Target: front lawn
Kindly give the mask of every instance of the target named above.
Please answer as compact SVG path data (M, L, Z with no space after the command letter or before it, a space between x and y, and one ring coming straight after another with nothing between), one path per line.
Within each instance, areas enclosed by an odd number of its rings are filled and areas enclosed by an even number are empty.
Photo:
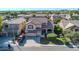
M40 41L41 44L49 44L49 41L46 39L42 37Z
M61 41L65 44L65 38L56 38Z
M57 35L53 33L51 33L47 35L47 38L41 38L41 39L40 43L43 44L50 44L51 41L51 44L62 45L64 44L65 40L64 38L57 38Z

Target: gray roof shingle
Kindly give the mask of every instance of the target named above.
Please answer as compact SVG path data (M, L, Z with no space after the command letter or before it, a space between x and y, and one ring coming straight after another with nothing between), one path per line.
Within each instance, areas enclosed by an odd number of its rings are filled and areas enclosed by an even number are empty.
M71 20L71 23L77 26L78 28L79 26L79 20Z
M23 22L24 21L26 20L23 18L19 18L10 20L5 21L7 20L3 21L3 23L12 24L19 24Z

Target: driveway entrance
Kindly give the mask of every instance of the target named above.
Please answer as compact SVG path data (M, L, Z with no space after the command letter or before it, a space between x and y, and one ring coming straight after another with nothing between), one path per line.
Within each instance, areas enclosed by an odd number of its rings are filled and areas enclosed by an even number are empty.
M30 40L27 40L27 43L23 46L28 47L37 47L41 45L42 44L40 44L36 42L32 39L28 39Z
M26 42L24 46L27 47L31 47L38 46L42 45L40 43L40 37L38 36L29 36L27 37L26 38Z

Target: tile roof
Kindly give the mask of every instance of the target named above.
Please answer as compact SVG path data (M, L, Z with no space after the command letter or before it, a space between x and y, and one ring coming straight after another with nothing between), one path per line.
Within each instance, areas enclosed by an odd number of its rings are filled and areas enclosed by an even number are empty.
M23 18L18 18L16 19L8 20L4 20L3 23L12 24L19 24L23 22L24 21L26 20Z
M70 22L76 26L79 27L79 20L71 20Z
M37 24L47 23L48 20L47 17L41 17L35 16L37 17L30 17L29 20L30 21L32 22L30 23Z

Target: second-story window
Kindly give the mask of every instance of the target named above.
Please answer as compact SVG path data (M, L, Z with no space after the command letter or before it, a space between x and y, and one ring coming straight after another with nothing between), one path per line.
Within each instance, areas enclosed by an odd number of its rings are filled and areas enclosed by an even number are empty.
M8 25L5 25L6 28L8 28Z
M46 23L42 23L42 28L46 28Z
M28 29L33 29L33 25L28 25Z

